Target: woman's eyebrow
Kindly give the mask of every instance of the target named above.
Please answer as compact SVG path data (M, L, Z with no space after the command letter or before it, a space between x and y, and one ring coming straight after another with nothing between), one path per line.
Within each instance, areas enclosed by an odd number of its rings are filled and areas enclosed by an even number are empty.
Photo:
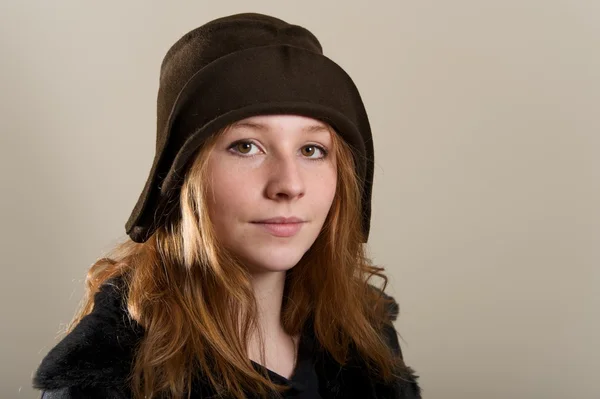
M238 122L233 125L233 127L245 127L262 131L266 131L271 130L269 126L264 124L252 122ZM322 132L330 132L327 126L323 125L310 125L303 128L302 131L307 133Z

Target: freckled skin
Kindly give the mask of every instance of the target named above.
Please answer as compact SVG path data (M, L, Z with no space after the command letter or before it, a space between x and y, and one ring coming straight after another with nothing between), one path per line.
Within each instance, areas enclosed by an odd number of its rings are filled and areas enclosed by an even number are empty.
M317 125L326 126L323 122L307 117L292 115L265 115L244 119L220 138L208 161L208 171L210 176L208 206L218 239L227 247L247 262L247 266L255 272L285 271L296 265L306 251L311 247L321 230L332 203L336 189L337 171L335 159L331 150L332 140L330 131L307 131L303 128ZM278 237L271 234L260 225L251 222L280 216L296 216L306 221L298 233L290 237ZM245 123L262 124L264 129L240 124Z

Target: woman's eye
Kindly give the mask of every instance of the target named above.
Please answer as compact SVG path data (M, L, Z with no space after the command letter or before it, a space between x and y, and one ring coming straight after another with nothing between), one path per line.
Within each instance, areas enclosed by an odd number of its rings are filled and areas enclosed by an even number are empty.
M323 147L316 145L308 145L303 147L301 151L302 155L309 159L316 160L324 159L327 155L328 152ZM256 154L256 152L252 153L252 147L258 148L254 142L250 141L239 141L230 145L229 150L241 155L246 156L252 156Z
M253 142L247 141L238 141L240 142L233 143L230 147L230 149L233 149L240 154L249 155L252 148L252 146L256 146Z
M315 159L321 159L326 157L327 153L325 149L319 146L315 145L309 145L304 147L303 147L302 151L303 155L305 155L310 158ZM312 157L313 154L318 153L320 151L321 155L316 157Z

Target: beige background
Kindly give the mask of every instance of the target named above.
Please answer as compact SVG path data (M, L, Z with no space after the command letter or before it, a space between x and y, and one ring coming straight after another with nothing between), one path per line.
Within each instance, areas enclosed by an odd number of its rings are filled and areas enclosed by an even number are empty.
M599 0L313 1L186 1L12 1L0 2L1 253L2 257L0 398L38 398L29 385L33 372L77 307L87 267L124 234L124 224L142 188L153 157L156 94L160 61L169 46L185 32L211 19L233 13L251 11L267 13L307 27L320 38L326 54L350 73L362 93L374 130L377 162L373 222L369 250L377 263L385 266L390 276L390 291L402 305L398 325L406 360L420 375L425 399L600 398L600 210L600 4Z

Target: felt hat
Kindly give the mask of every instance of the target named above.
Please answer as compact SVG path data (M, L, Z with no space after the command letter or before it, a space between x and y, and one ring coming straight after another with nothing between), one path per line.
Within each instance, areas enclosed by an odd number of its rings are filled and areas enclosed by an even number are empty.
M179 204L177 199L183 178L191 160L206 138L230 124L250 116L272 114L292 114L310 117L328 123L353 148L361 192L362 208L362 229L365 243L369 235L374 156L371 130L366 111L357 88L347 73L337 64L324 55L319 41L309 30L274 17L257 13L241 13L216 19L188 32L173 44L162 60L157 101L157 131L155 156L144 188L125 226L127 233L134 242L145 242Z

